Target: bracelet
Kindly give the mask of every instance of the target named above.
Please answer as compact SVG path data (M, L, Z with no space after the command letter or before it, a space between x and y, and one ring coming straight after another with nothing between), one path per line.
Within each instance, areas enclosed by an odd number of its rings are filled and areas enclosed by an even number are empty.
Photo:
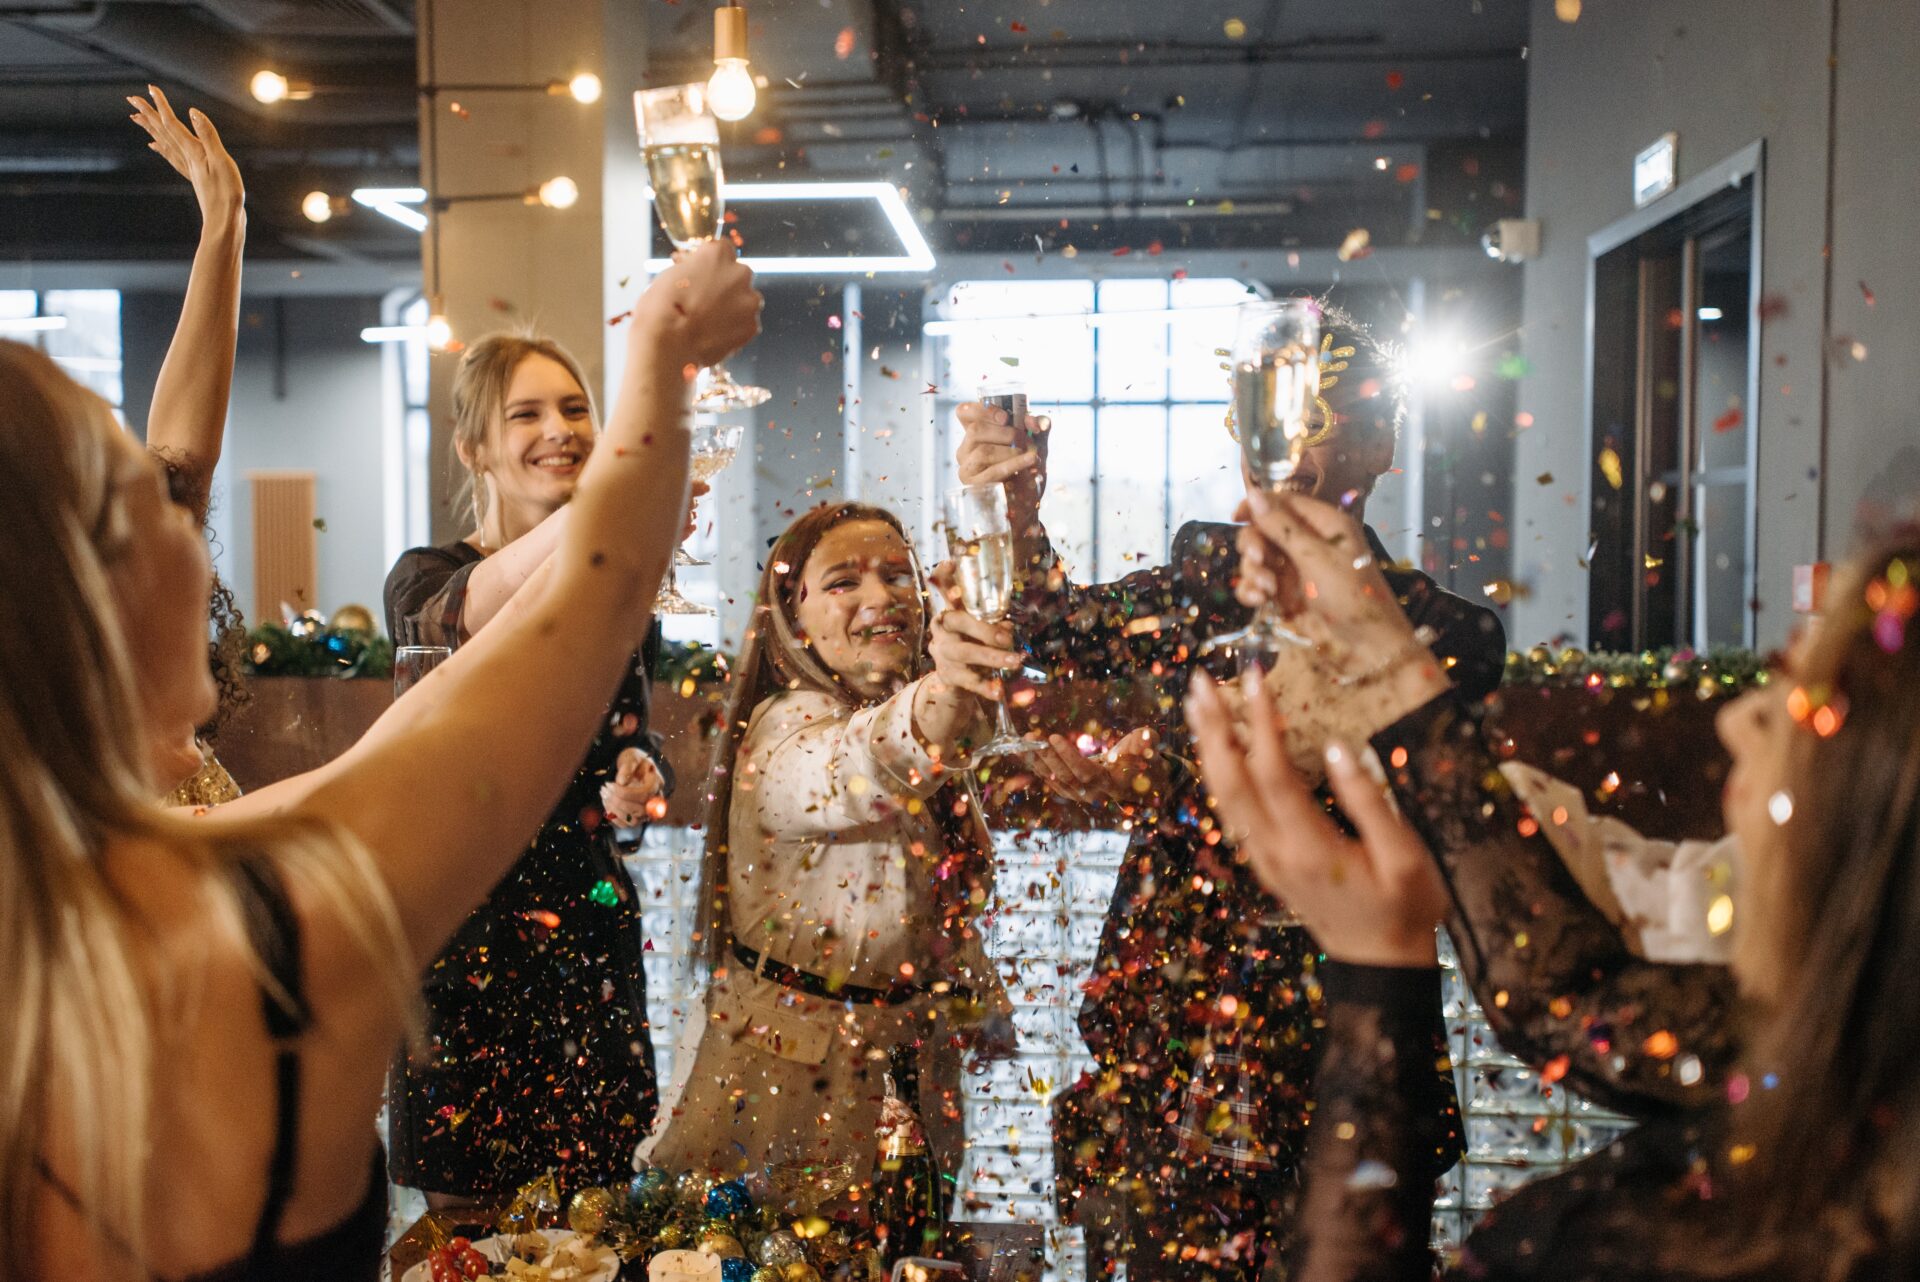
M1416 628L1407 644L1384 658L1373 667L1361 673L1346 675L1337 675L1330 678L1332 685L1341 688L1348 688L1369 683L1389 673L1405 659L1413 657L1418 653L1425 652L1439 636L1431 626L1422 625Z

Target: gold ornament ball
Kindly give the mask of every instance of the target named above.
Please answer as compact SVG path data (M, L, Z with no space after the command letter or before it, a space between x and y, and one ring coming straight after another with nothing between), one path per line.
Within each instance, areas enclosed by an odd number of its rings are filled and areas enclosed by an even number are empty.
M332 614L329 625L335 630L357 632L370 636L377 634L377 625L374 615L367 607L357 604L349 604L341 607Z
M703 1231L695 1242L696 1249L702 1253L722 1258L746 1258L746 1251L740 1241L732 1232L717 1228L710 1228Z
M810 1264L802 1262L784 1266L782 1274L783 1282L824 1282L821 1273Z
M601 1233L616 1212L616 1202L610 1190L599 1187L590 1187L578 1191L572 1198L568 1208L568 1225L574 1232L587 1236L596 1236Z
M751 1276L750 1282L784 1282L784 1275L779 1267L764 1265L755 1269Z
M1544 646L1534 646L1528 651L1527 656L1529 662L1537 666L1544 666L1552 661L1552 653Z

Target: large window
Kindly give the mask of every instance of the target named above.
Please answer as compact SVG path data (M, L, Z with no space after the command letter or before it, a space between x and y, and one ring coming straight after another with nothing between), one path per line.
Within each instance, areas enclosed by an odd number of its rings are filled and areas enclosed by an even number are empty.
M1025 380L1032 410L1052 416L1048 493L1043 512L1050 535L1076 577L1101 582L1164 560L1172 534L1188 519L1226 519L1242 495L1237 449L1225 425L1231 394L1229 358L1237 306L1253 295L1240 281L1216 278L1091 281L963 282L948 290L927 333L941 341L939 485L953 484L953 408L992 381L1012 376Z
M121 295L117 289L90 289L82 290L0 290L0 337L37 346L51 356L69 375L100 395L120 416L124 400L121 329Z

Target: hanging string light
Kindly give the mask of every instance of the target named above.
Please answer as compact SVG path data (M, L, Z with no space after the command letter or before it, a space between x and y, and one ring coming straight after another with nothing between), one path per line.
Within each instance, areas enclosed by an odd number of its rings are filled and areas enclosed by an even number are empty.
M738 121L749 115L755 107L757 95L754 79L749 69L747 56L748 34L746 11L742 5L728 4L715 10L714 61L715 69L708 83L709 101L714 115L724 121Z

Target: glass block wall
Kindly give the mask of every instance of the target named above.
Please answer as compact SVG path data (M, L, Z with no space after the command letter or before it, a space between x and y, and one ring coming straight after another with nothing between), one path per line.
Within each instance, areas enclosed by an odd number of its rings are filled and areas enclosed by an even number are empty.
M969 1220L1038 1224L1046 1227L1053 1280L1083 1282L1084 1255L1079 1233L1060 1228L1053 1213L1049 1106L1052 1096L1090 1066L1075 1023L1081 984L1089 973L1125 846L1124 833L999 833L999 909L989 948L1008 976L1019 1039L1017 1055L990 1065L966 1080L969 1154L960 1176L961 1215ZM1442 936L1446 1012L1467 1130L1468 1156L1446 1179L1432 1224L1436 1245L1454 1246L1483 1212L1506 1191L1601 1148L1628 1125L1554 1085L1500 1051L1453 967L1452 953ZM651 829L630 861L644 900L651 950L647 955L650 1015L661 1080L671 1076L675 1042L697 995L698 974L687 950L700 851L700 833L686 829Z

